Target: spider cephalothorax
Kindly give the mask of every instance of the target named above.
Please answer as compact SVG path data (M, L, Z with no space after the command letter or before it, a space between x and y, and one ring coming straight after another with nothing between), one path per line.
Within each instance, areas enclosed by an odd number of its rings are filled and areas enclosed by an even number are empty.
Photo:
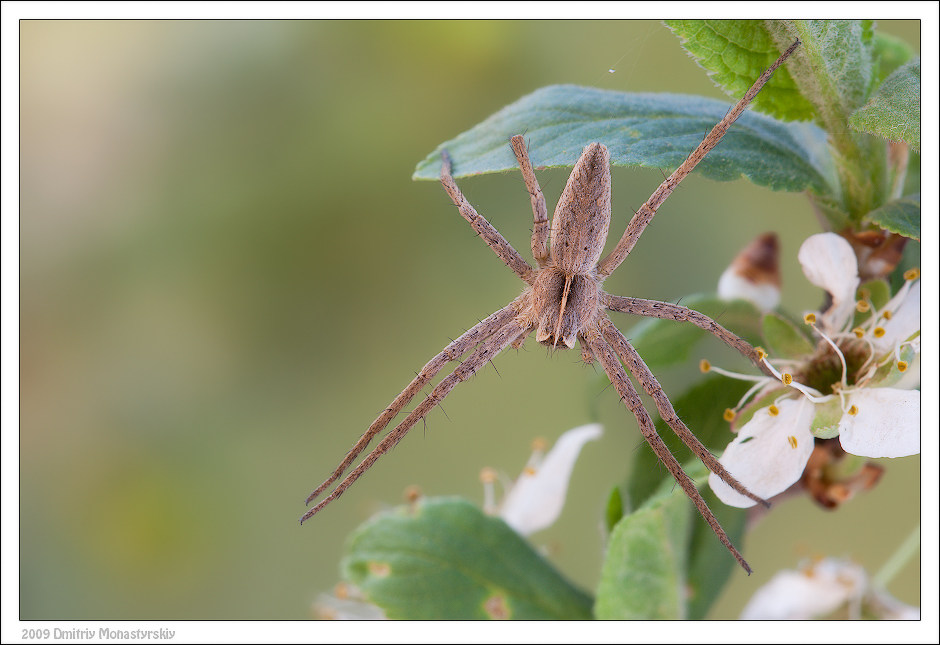
M653 400L662 419L710 469L737 492L767 506L767 502L747 491L717 460L678 417L661 386L634 348L608 317L606 310L690 322L709 332L749 358L769 375L756 349L703 314L671 303L610 295L601 290L602 281L626 258L659 206L690 171L713 148L774 71L799 44L798 40L774 63L676 171L670 175L631 220L618 244L605 258L601 258L611 219L610 154L601 142L588 145L576 163L556 207L549 230L546 205L522 136L513 136L510 142L530 195L534 217L531 250L537 265L534 269L466 199L453 180L451 157L442 149L441 183L461 214L510 269L527 284L523 294L464 333L428 362L406 389L377 418L328 479L307 498L308 505L339 479L363 450L449 362L465 357L331 492L301 518L301 523L338 497L382 455L398 443L418 421L427 415L458 383L466 380L508 346L519 347L534 330L537 342L557 348L573 348L578 341L584 360L599 362L623 401L635 416L645 439L692 501L721 541L749 573L750 569L703 500L692 480L687 476L658 434L624 366Z

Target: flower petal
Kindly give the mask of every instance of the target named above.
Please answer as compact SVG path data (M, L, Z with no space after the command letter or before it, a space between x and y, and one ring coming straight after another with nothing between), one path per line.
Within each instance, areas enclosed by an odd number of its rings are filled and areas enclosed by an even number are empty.
M869 388L850 393L847 402L857 408L857 415L844 414L840 422L840 443L848 453L871 458L908 456L920 453L920 392L916 390L903 390L891 388Z
M881 352L894 349L897 344L905 341L920 330L921 326L920 313L920 279L911 285L910 290L906 293L899 292L896 297L901 296L901 303L889 302L885 309L893 312L891 319L884 322L882 326L885 332L882 337L873 339L873 343L876 349Z
M547 527L553 523L561 513L574 464L583 446L589 441L598 439L602 434L601 424L589 424L564 432L545 457L538 469L533 472L524 471L505 498L500 514L503 520L520 535L527 535Z
M814 415L814 405L803 397L796 399L786 399L777 404L778 414L772 417L768 408L760 409L740 430L737 437L729 444L720 460L733 476L751 492L766 499L782 492L799 480L813 450L814 441L810 428ZM709 477L709 485L720 500L731 506L746 508L756 505L754 501L736 492L712 472Z
M860 598L867 584L867 577L861 567L850 562L827 557L804 571L783 570L779 572L766 584L756 591L739 617L745 620L804 620L828 615L849 600Z
M855 297L859 282L857 258L850 244L842 237L834 233L822 233L811 236L804 241L798 253L798 259L808 280L814 285L824 289L832 296L832 306L823 316L831 330L836 331L840 330L853 314L855 306Z

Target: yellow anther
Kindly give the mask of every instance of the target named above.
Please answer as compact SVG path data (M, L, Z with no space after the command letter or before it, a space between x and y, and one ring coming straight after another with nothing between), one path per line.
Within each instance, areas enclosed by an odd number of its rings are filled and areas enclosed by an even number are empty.
M880 327L876 327L873 331L873 335L877 338L880 338L884 336L886 332L885 332L884 328Z
M902 360L897 362L897 367L898 371L902 372L906 371L908 367L908 363Z
M852 416L856 416L858 413L858 408L854 405L855 404L851 405L847 411L848 414Z
M529 476L533 476L535 475L537 471L534 467L528 466L523 469L523 474Z
M405 489L404 493L404 497L405 501L412 504L418 501L423 497L423 493L420 487L416 485L410 485Z
M547 446L547 441L544 437L539 437L534 439L531 445L533 450L539 452L544 452Z
M791 435L792 436L788 436L788 441L792 449L796 449L798 445L797 439L796 437Z
M791 374L787 373L783 373L782 376L782 381L784 384L788 386L792 384L793 380L793 378Z
M904 279L910 281L915 280L920 277L920 272L918 268L913 268L906 271L903 275Z
M479 476L481 482L485 484L491 484L497 482L497 474L495 470L489 467L485 467L481 469Z
M706 373L710 371L711 367L710 362L706 359L701 359L699 366L701 372Z
M763 359L767 358L768 354L763 348L758 346L759 347L755 347L755 351L756 351L760 360L765 360Z
M889 320L891 319L893 315L891 311L885 311L881 314L885 320Z
M854 334L855 334L858 339L863 338L864 334L864 330L860 327L857 327L852 330Z
M811 325L816 323L816 317L814 313L809 313L804 316L804 323L808 325Z
M861 313L866 312L870 310L870 306L868 302L863 300L856 301L856 310Z
M773 417L777 416L779 413L779 408L776 406L772 404L767 408L768 412L769 415Z
M723 414L723 417L725 421L729 422L733 421L736 417L736 412L730 408L726 408Z

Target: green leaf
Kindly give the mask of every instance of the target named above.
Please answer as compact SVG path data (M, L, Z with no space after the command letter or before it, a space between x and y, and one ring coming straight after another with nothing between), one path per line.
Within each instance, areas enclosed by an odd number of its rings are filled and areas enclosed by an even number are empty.
M735 407L752 383L712 374L677 398L672 398L674 406L685 423L705 446L714 452L720 453L734 437L722 415L725 409ZM638 448L627 486L627 501L634 509L645 503L663 483L674 481L670 473L664 469L650 447L643 445ZM662 420L658 418L655 428L671 452L682 462L693 456L689 450Z
M794 359L811 354L814 350L814 346L795 324L774 311L763 315L762 322L763 336L767 343L767 348L772 356L789 359Z
M606 508L605 518L607 531L611 532L616 525L624 515L623 500L619 487L614 487L611 492Z
M810 427L811 433L816 437L822 439L830 439L839 435L839 423L843 414L840 399L836 398L814 405L815 415Z
M356 530L350 537L341 566L344 578L361 589L368 601L382 608L388 618L417 620L524 619L587 619L591 617L592 598L569 583L523 539L498 518L487 516L469 502L456 498L433 498L376 515Z
M638 510L622 519L611 534L598 588L594 610L595 618L611 620L638 619L682 619L686 617L685 589L687 548L690 526L690 503L680 487L673 492L658 496Z
M920 58L917 57L894 71L882 84L868 103L854 112L849 119L849 125L857 131L870 133L891 141L902 141L908 144L916 151L920 151Z
M920 240L921 214L920 193L903 197L888 203L868 213L865 217L878 226L891 232L910 238Z
M681 39L683 46L712 79L726 94L737 99L744 95L757 77L775 61L786 47L779 49L762 20L665 20L665 24ZM761 91L753 102L754 109L786 121L810 120L815 116L815 109L800 93L787 69L784 65L776 71L772 79Z
M649 367L654 370L686 361L696 343L706 336L707 332L689 323L665 319L647 318L633 327L629 334L631 342L640 353ZM682 299L681 304L712 318L724 327L753 344L761 344L760 314L752 304L742 300L724 301L715 294L695 294Z
M689 558L687 588L688 592L688 620L700 620L705 618L734 571L738 569L739 565L707 524L699 518L693 517L689 547ZM747 519L747 510L726 505L718 499L706 484L699 487L708 506L712 511L733 544L738 548L742 548ZM686 468L687 473L692 475L691 468ZM693 516L699 515L693 511Z
M865 300L870 302L876 310L885 306L891 297L890 287L885 280L876 279L867 281L859 286L856 292L856 298L860 300ZM871 316L871 312L857 312L853 321L853 327L860 325Z
M915 53L911 46L899 38L883 33L876 33L874 43L874 57L878 64L877 78L879 82L886 78L896 69L914 57Z
M770 37L778 48L788 46L798 37L802 43L791 56L786 65L789 74L799 91L814 107L820 124L829 132L838 136L844 129L844 124L849 115L864 103L874 83L875 73L873 58L873 21L855 20L817 20L795 21L771 20L765 23Z
M900 348L899 355L899 360L906 364L905 371L902 372L898 367L897 361L891 361L879 368L872 377L870 382L872 386L883 387L890 387L894 385L904 377L907 371L915 360L917 354L910 345L906 345Z
M824 20L796 21L770 20L765 23L777 47L788 46L797 36L802 43L791 56L786 66L800 92L815 107L817 123L828 133L839 181L832 184L840 187L831 191L832 202L826 203L822 213L829 221L831 230L841 229L846 219L854 227L865 214L879 205L886 191L886 144L882 141L853 131L845 125L851 114L868 100L877 78L874 60L874 22L866 20Z
M609 147L612 165L675 169L681 164L707 133L728 112L729 104L701 97L671 94L632 94L568 85L544 87L509 105L470 130L445 143L418 165L412 179L437 179L441 165L440 149L447 149L454 161L454 176L466 176L514 169L519 167L509 145L509 137L525 132L535 167L572 167L586 145L597 140ZM745 112L715 149L698 165L697 170L710 179L727 182L742 177L774 190L826 192L833 174L823 132L808 124L786 124L753 112Z

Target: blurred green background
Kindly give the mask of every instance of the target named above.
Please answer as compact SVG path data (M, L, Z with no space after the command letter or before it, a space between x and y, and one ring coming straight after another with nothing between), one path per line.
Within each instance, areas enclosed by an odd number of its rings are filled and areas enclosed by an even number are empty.
M417 22L83 22L25 21L21 23L21 243L20 617L24 619L303 618L311 615L311 601L336 583L344 536L379 507L399 503L406 486L417 483L427 495L461 495L481 502L480 468L487 465L517 476L537 435L552 440L598 410L606 436L584 448L561 521L533 538L570 579L591 591L599 578L602 506L611 487L623 481L636 450L647 450L633 420L603 379L574 352L548 353L531 339L521 352L509 351L458 389L434 412L339 501L300 528L303 500L420 367L450 340L517 295L522 285L461 219L438 184L410 180L415 165L437 146L532 90L548 84L571 83L628 91L679 92L724 98L660 22ZM783 246L784 306L798 312L818 306L821 296L804 279L794 256L803 238L820 230L805 196L768 192L741 181L719 185L693 176L669 199L626 263L604 285L609 292L667 300L713 289L733 255L759 233L776 228ZM743 551L756 572L749 579L739 570L712 616L734 618L752 592L778 569L813 555L851 556L875 572L919 521L919 457L891 461L881 486L830 514L801 499L780 507L749 535ZM527 252L531 217L528 196L517 172L461 180L467 198L522 252ZM613 240L663 177L655 170L614 169ZM909 564L889 588L900 600L919 605L919 563ZM674 395L697 376L697 357L687 368L659 376ZM919 49L919 24L909 20L878 25ZM566 170L539 173L551 209L564 184Z

